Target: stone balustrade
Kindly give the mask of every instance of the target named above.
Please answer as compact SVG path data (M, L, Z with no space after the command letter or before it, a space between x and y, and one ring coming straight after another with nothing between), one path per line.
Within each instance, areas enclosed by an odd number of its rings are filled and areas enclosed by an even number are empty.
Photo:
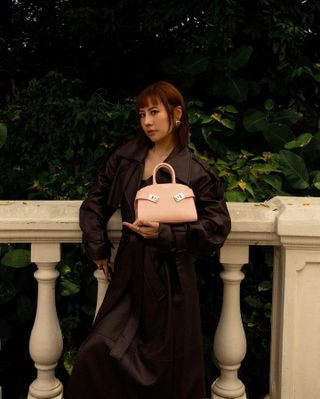
M214 336L214 351L221 370L220 376L212 385L212 399L246 399L245 386L238 377L238 371L246 352L246 340L241 318L240 301L240 284L244 276L240 269L248 262L249 247L253 245L266 245L274 247L270 388L270 399L320 399L320 381L318 377L320 363L320 198L276 197L266 203L229 203L228 207L232 218L232 230L220 254L220 261L223 267L221 274L224 286L223 303L219 323ZM59 273L55 267L60 258L60 243L77 243L81 241L78 219L80 201L0 201L0 243L31 243L31 260L39 267L35 274L38 284L37 312L30 338L29 352L37 370L37 377L30 385L28 399L59 399L63 397L63 386L55 375L55 368L62 352L63 342L55 305L55 283ZM117 212L108 224L109 235L116 247L121 235L120 217ZM98 283L97 310L100 305L107 287L102 270L94 273Z

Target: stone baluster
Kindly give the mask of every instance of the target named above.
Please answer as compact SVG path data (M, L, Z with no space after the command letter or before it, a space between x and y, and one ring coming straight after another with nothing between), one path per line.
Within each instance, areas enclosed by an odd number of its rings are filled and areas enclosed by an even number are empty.
M29 387L28 399L62 399L62 395L63 387L61 383L55 376L55 368L62 353L63 347L62 336L56 310L55 297L55 283L59 273L55 268L57 263L60 259L60 244L53 244L37 243L31 245L31 261L37 264L38 269L35 273L35 277L38 282L38 294L36 316L30 339L29 347L31 358L34 360L37 371L37 377Z
M220 318L214 339L214 352L219 364L221 372L220 377L216 379L212 385L212 399L225 399L229 398L246 399L245 386L238 377L238 370L243 359L246 353L246 340L241 317L240 302L240 284L245 275L241 271L242 266L248 262L248 246L237 246L229 244L224 246L221 250L220 257L220 261L223 266L223 270L220 275L224 284L224 289L222 309Z
M97 280L98 285L97 290L97 301L96 303L95 318L97 314L100 307L102 303L109 284L105 277L103 270L96 269L94 273L94 276Z

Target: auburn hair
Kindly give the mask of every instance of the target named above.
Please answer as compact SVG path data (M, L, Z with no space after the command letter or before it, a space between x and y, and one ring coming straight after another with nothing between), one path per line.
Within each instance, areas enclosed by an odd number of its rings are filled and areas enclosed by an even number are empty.
M170 126L173 130L174 137L176 144L180 144L184 147L187 146L189 137L189 123L184 98L178 89L172 84L166 81L161 81L154 83L142 90L137 97L136 102L136 108L139 115L139 109L146 107L151 103L156 104L160 101L164 106L167 112L169 118ZM180 105L182 112L179 125L177 126L174 117L174 109ZM150 145L151 141L146 135L141 128L139 135L139 138Z

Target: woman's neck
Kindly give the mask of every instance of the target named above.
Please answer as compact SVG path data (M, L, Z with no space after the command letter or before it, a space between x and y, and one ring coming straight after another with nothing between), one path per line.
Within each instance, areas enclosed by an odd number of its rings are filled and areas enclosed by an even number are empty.
M155 144L150 150L154 155L161 157L169 155L170 153L174 148L174 144L164 145L159 145Z
M160 156L169 155L170 152L174 149L175 145L173 141L171 139L169 142L169 140L165 142L156 142L152 148L151 147L151 152L156 155Z

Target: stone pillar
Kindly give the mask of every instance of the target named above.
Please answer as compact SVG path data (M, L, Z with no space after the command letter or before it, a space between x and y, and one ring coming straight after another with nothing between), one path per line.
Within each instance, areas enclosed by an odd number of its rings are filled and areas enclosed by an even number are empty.
M97 288L97 300L96 304L95 317L96 317L104 298L106 292L109 284L107 280L103 271L98 269L94 271L94 276L97 280L98 287Z
M28 399L62 399L62 395L63 387L61 383L55 376L55 368L62 353L63 347L62 336L56 310L55 297L55 286L56 280L59 274L55 268L57 263L60 259L60 244L53 244L37 243L31 245L31 261L37 264L38 269L35 273L35 277L38 282L38 294L36 315L30 339L29 347L31 358L34 360L37 371L37 377L29 387Z
M248 262L248 251L249 247L245 245L241 246L228 244L221 249L220 260L223 266L223 270L220 274L224 284L224 289L222 309L220 318L214 339L214 352L219 364L221 371L220 377L213 382L211 399L225 399L229 398L246 399L245 386L238 377L238 370L246 352L246 340L241 316L240 303L240 284L245 275L241 271L242 266Z
M277 233L280 239L281 246L276 249L275 254L273 289L271 356L270 385L270 395L272 399L314 399L320 397L320 381L319 377L320 363L320 226L320 198L277 197L271 202L277 202L281 212L277 221Z

